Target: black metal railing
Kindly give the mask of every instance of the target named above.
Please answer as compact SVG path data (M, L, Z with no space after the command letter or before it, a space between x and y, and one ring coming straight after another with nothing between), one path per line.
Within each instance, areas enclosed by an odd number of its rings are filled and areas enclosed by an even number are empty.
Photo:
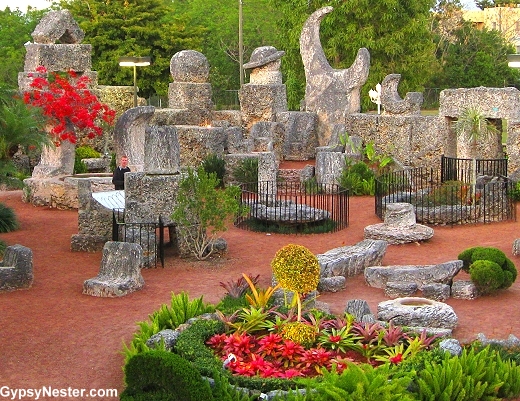
M165 240L165 228L169 228L163 222L160 215L157 222L145 222L133 223L125 222L125 216L124 209L113 209L112 241L129 242L138 244L142 247L143 253L143 267L157 267L157 259L164 268Z
M509 179L501 175L478 175L475 185L462 180L446 180L446 175L441 179L442 173L425 168L416 168L385 174L377 177L375 183L375 210L377 217L384 219L384 212L388 203L404 202L410 203L414 206L417 222L425 224L457 224L486 223L510 220L516 220L516 209L514 199L510 196L515 184ZM457 177L462 177L461 173L457 173Z
M450 181L462 181L470 183L473 172L476 171L476 175L479 176L487 175L488 176L507 177L508 172L507 171L508 166L507 159L468 159L447 157L442 154L441 161L441 182Z
M335 232L348 227L349 211L349 192L334 184L301 183L297 182L281 182L261 181L241 185L241 209L247 211L236 219L235 226L252 231L305 234L327 232Z

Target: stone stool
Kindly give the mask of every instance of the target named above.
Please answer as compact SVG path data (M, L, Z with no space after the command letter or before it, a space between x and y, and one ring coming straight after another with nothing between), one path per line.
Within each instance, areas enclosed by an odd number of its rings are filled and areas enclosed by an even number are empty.
M31 287L33 280L33 257L31 249L21 245L17 244L18 245L8 246L4 254L4 259L0 263L0 292L5 292L20 289L25 289Z
M144 286L144 280L141 274L141 269L143 258L143 252L140 245L133 243L109 241L105 244L99 274L94 278L85 281L83 287L83 294L101 297L116 297L123 296L140 289Z
M384 219L384 223L376 224L365 227L364 234L364 239L376 239L385 240L391 244L399 244L422 241L430 239L434 235L434 230L427 226L416 223L416 218L413 205L406 203L391 203L386 205Z

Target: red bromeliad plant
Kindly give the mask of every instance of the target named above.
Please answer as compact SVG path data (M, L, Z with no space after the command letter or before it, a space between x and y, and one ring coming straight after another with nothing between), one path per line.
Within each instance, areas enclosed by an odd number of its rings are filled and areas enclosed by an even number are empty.
M222 360L228 360L226 367L234 374L246 376L275 377L280 378L309 377L319 375L322 368L331 369L334 363L338 372L346 368L347 362L354 361L344 353L319 347L307 349L289 340L284 340L280 334L270 334L260 338L244 333L240 334L235 333L230 335L218 334L210 338L207 343ZM228 358L231 354L234 358Z
M103 123L113 124L115 116L115 111L105 104L100 103L98 99L88 88L90 80L87 76L77 76L76 72L69 70L65 76L55 72L49 73L49 78L40 76L34 77L31 86L32 90L24 93L24 102L29 105L40 108L52 127L51 132L54 138L54 142L57 147L63 141L67 140L73 143L77 141L76 130L82 131L90 138L102 135ZM47 74L47 69L41 66L35 70L40 74Z

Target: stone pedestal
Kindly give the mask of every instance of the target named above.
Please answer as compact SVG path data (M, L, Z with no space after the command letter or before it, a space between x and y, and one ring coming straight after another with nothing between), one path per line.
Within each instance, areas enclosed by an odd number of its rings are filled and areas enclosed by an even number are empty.
M434 234L434 230L426 225L416 224L416 218L414 209L412 204L406 203L391 203L386 205L384 219L384 223L376 224L365 227L364 232L364 237L367 238L385 240L391 244L400 244L423 241L431 238Z

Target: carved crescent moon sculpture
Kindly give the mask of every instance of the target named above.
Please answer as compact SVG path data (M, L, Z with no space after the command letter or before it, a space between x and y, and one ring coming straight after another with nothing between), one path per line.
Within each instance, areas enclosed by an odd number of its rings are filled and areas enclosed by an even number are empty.
M401 99L398 93L397 89L401 76L400 74L388 74L382 82L381 99L381 103L384 109L384 114L397 114L401 115L406 114L420 114L420 107L423 102L423 94L419 92L408 92L405 97L405 99Z
M330 66L321 45L319 32L322 19L334 9L329 6L317 10L308 18L303 27L300 38L300 51L305 71L306 82L305 101L305 110L318 113L318 138L321 146L327 145L333 125L344 123L345 114L360 112L360 91L368 76L370 63L370 54L366 48L359 49L356 58L351 67L344 69L335 69Z

